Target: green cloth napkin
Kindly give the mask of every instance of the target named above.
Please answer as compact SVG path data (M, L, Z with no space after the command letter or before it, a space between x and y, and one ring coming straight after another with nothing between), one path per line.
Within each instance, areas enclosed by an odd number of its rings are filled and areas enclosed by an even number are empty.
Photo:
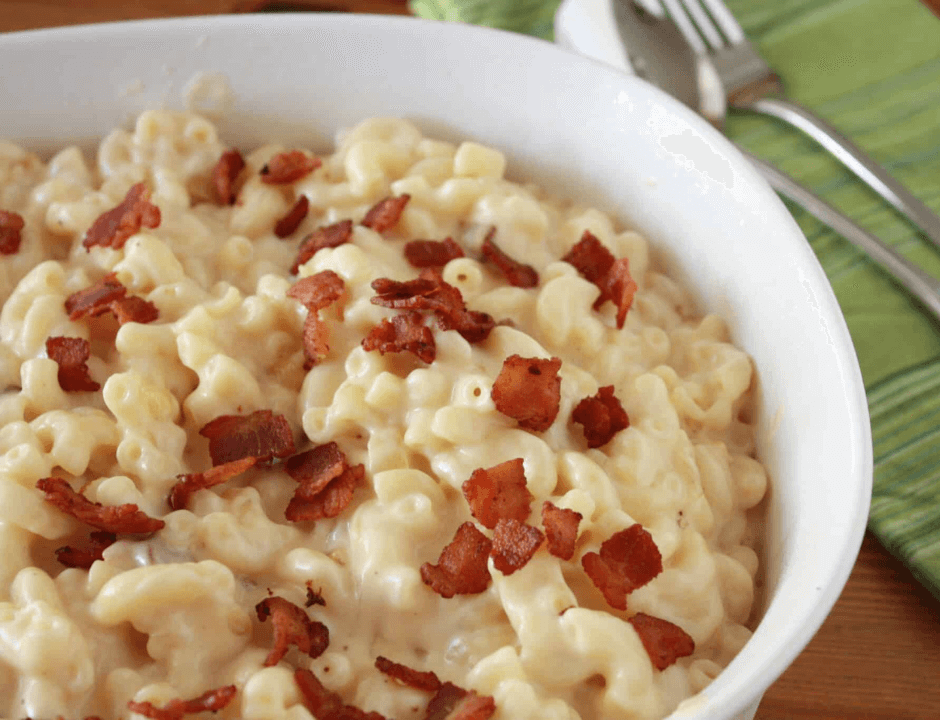
M910 0L726 0L747 33L782 78L789 96L818 112L861 146L934 210L940 212L940 22L921 2ZM870 526L888 550L906 563L929 590L940 599L940 323L917 306L875 263L796 205L789 205L834 287L854 341L868 393L874 443L875 481ZM940 253L886 203L804 135L770 118L741 114L728 119L727 134L782 169L934 275L940 278ZM552 18L560 0L411 0L412 11L419 16L489 25L552 39Z

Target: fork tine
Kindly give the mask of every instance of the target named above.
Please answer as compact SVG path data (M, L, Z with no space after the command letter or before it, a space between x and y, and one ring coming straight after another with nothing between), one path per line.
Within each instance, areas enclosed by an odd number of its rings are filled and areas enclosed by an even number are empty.
M725 42L711 18L700 3L700 0L681 0L682 4L691 16L698 29L712 49L718 49L724 46Z
M704 56L708 54L708 50L702 38L696 29L689 16L677 0L661 0L661 4L663 5L677 27L695 53L700 56Z
M737 44L743 42L746 38L743 30L734 16L722 0L702 0L707 7L709 12L720 27L730 44Z

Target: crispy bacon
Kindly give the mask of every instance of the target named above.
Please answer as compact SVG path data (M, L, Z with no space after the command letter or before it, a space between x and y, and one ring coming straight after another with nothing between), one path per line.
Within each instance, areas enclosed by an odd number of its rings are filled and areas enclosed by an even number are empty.
M38 480L36 487L45 493L45 500L67 514L86 524L106 532L118 534L150 534L165 527L165 521L153 518L140 511L137 505L129 503L116 506L106 506L92 502L79 493L74 491L64 479L53 477L48 477Z
M582 425L589 448L598 448L608 443L614 436L618 432L629 427L629 418L618 398L614 394L614 385L608 385L600 388L596 395L582 399L572 412L572 420Z
M137 296L125 296L111 302L109 309L114 313L120 325L130 322L145 324L155 321L159 316L159 309L152 303Z
M581 238L562 259L573 266L584 277L589 281L596 284L606 275L615 260L613 255L600 241L595 235L588 230L584 230Z
M611 300L617 308L616 320L618 329L622 329L624 325L626 316L631 306L636 292L638 288L637 284L630 274L629 269L629 259L621 258L614 262L603 281L602 295L594 304L595 310L607 299Z
M416 310L434 310L438 308L440 303L436 301L435 296L441 288L433 277L423 276L407 281L397 281L386 278L377 278L371 284L372 289L377 293L371 300L373 304L399 310L411 309Z
M488 720L495 712L495 702L491 696L479 696L473 691L467 691L451 683L447 682L442 684L429 703L424 720Z
M25 226L25 221L19 214L10 211L0 210L0 254L5 255L12 255L18 253L21 243L21 232Z
M297 256L291 268L291 274L297 274L299 267L307 262L321 249L334 248L349 242L352 236L353 224L351 220L344 220L328 226L323 226L318 228L304 238L301 242Z
M353 706L345 705L338 694L326 689L311 671L306 669L296 669L294 678L302 697L304 705L317 720L386 720L383 716L376 712L365 712Z
M281 414L276 415L270 410L260 410L245 416L223 415L209 422L199 431L201 435L209 439L209 452L214 466L220 465L251 456L258 461L267 461L274 457L283 458L292 454L295 450L293 434L287 419Z
M237 692L236 686L232 685L209 691L196 698L184 701L179 699L173 700L162 708L158 708L149 702L128 701L128 708L133 712L155 720L180 720L184 715L206 712L216 712L225 708L234 698Z
M450 598L457 594L477 594L485 591L490 581L490 575L487 565L487 558L492 548L492 542L477 529L472 522L465 522L458 528L452 541L441 551L437 566L426 562L421 566L420 571L423 582L444 598Z
M551 426L559 412L561 379L558 374L562 361L555 356L549 360L534 358L524 358L518 355L511 355L505 360L502 368L494 383L491 394L498 411L518 421L520 427L542 433Z
M319 317L317 313L311 311L305 319L302 334L302 342L304 353L304 370L309 370L329 354L329 334L327 325Z
M89 251L95 245L117 249L122 248L128 239L139 231L142 227L155 228L160 225L161 215L159 208L150 202L151 193L144 183L137 183L129 189L124 199L120 204L98 217L87 232L82 245Z
M311 499L321 492L330 482L344 473L348 466L346 456L339 448L336 442L332 441L288 458L284 464L284 469L290 477L301 485L296 492L296 496L304 500Z
M364 478L364 466L360 464L355 466L347 467L342 474L332 480L320 491L311 497L303 497L303 485L298 490L289 503L285 513L285 518L292 522L304 522L336 517L349 505L356 489Z
M495 528L491 553L496 568L505 575L509 575L525 566L544 541L545 537L540 530L525 523L511 518L501 518Z
M325 270L313 275L299 280L287 291L286 296L297 300L309 310L313 312L327 307L341 298L345 290L345 284L342 278L332 270Z
M423 317L419 312L410 311L384 319L372 329L362 342L362 347L367 351L377 350L383 355L387 353L410 352L426 363L432 363L436 356L436 345L432 330L423 324Z
M306 591L307 589L305 607L309 608L315 605L326 606L326 602L322 594L322 590L313 591L312 584L309 580L306 584Z
M487 313L465 309L447 316L439 316L439 327L444 330L455 330L471 344L481 342L486 339L496 324L493 318Z
M542 509L542 522L545 529L548 549L551 554L564 560L569 560L573 557L578 533L578 526L583 517L581 513L568 509L559 508L550 502L545 500Z
M309 200L305 195L301 195L292 207L284 217L277 221L274 230L275 235L280 238L286 238L295 232L308 213L309 209Z
M430 692L436 692L441 686L441 682L437 675L432 671L421 672L379 656L375 662L375 667L381 672L409 687Z
M378 233L386 232L397 224L404 209L410 199L410 195L404 194L398 196L389 196L375 204L366 214L360 224L371 229Z
M448 237L442 241L430 240L414 240L407 243L404 247L404 254L406 259L412 266L418 268L441 267L454 259L464 257L464 253L461 247L452 238Z
M58 383L65 392L96 391L102 386L90 378L87 362L91 354L90 345L87 339L56 336L47 338L46 343L47 356L58 364Z
M516 261L499 248L493 240L497 229L493 226L488 232L482 244L481 249L484 258L494 263L500 271L506 278L510 285L522 288L531 288L539 285L539 277L537 271L530 266Z
M265 184L285 184L292 183L306 176L321 166L323 162L318 158L308 156L300 150L293 150L275 155L261 168L260 177Z
M599 287L601 293L593 305L596 310L606 301L611 300L617 307L617 328L623 328L626 315L632 303L637 285L630 275L628 258L616 260L613 255L589 230L585 230L581 239L562 259L575 267L581 275Z
M473 516L487 528L494 529L501 518L513 519L523 523L529 516L533 496L527 489L523 458L516 458L486 469L481 468L473 471L469 479L463 483L462 489Z
M127 290L116 278L116 273L111 272L92 285L69 296L65 302L65 308L70 320L76 320L86 316L98 316L110 310L112 303L125 297Z
M213 169L212 178L216 193L217 201L220 205L230 205L234 203L236 198L235 185L238 176L245 167L244 159L238 150L234 149L224 152Z
M95 531L90 534L90 541L86 547L77 548L70 546L64 546L55 550L56 559L63 565L70 568L89 569L94 562L103 559L103 551L116 541L116 534L102 531Z
M255 608L258 618L262 623L271 616L274 632L274 646L264 662L265 667L276 665L286 654L290 645L294 645L302 652L313 658L319 657L329 646L329 629L322 623L310 619L304 609L279 596L264 598Z
M581 560L584 570L612 607L623 611L627 608L626 598L628 594L645 585L662 572L663 568L661 555L659 550L648 531L639 524L617 532L601 545L599 554L592 552L586 553Z
M680 658L694 654L695 646L694 640L680 627L668 621L642 613L638 613L627 620L635 629L654 666L661 671L673 664Z
M178 482L171 488L168 498L168 504L174 510L180 510L185 508L191 495L201 489L207 489L223 483L253 467L258 462L255 457L248 456L237 460L218 465L204 472L178 475Z

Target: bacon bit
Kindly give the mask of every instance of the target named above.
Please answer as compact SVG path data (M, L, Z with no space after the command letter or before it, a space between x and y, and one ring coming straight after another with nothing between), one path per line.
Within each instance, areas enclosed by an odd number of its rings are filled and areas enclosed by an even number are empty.
M437 692L441 686L441 681L433 671L421 672L379 656L375 662L375 667L381 672L409 687L430 692Z
M577 271L589 281L596 284L605 276L615 261L613 254L605 247L595 235L588 230L584 230L581 238L561 260L574 266Z
M364 477L364 466L360 464L345 469L342 474L332 480L321 490L311 497L305 497L304 484L299 488L289 503L285 513L286 519L292 522L314 521L338 516L350 503L356 489Z
M116 534L108 532L96 531L90 534L90 542L87 547L77 548L70 546L61 547L55 550L56 559L63 565L70 568L89 569L94 562L103 559L103 551L116 541Z
M487 558L492 548L492 542L477 529L472 522L465 522L458 528L452 541L441 551L437 566L426 562L421 566L420 571L423 582L444 598L450 598L457 594L477 594L485 591L490 581L490 575L487 565Z
M404 194L396 197L390 196L385 198L374 205L366 214L360 224L371 229L378 233L386 232L397 224L404 209L410 199L410 195Z
M171 488L168 498L168 504L174 511L186 508L190 495L201 489L207 489L223 483L253 467L257 462L257 458L250 456L218 465L204 472L178 475L178 482Z
M614 385L608 385L600 388L596 395L582 399L574 409L572 415L572 420L582 425L589 448L598 448L608 443L616 433L630 426L629 418L618 398L614 394Z
M339 448L336 442L332 441L291 457L285 461L284 468L288 475L300 484L296 494L303 499L311 499L321 492L331 481L339 477L348 468L346 456Z
M96 246L110 247L116 249L121 249L129 238L140 231L141 227L155 228L160 225L161 217L160 208L149 202L151 193L144 183L137 183L129 189L124 199L120 204L98 217L87 232L82 245L90 252L91 247Z
M424 362L430 364L436 359L436 346L432 330L423 324L423 318L419 312L408 312L381 320L362 341L362 347L367 351L377 350L383 355L389 352L410 352Z
M323 623L311 620L303 609L280 596L273 596L263 600L255 606L258 619L263 622L271 616L274 630L274 646L264 662L264 666L269 667L277 664L287 652L290 645L294 645L302 652L313 658L319 657L329 646L329 630Z
M505 518L523 522L530 516L530 508L533 496L527 488L522 458L516 458L486 469L481 468L473 471L469 479L462 484L463 493L470 507L472 515L487 528L494 529L500 519Z
M638 523L614 534L600 546L600 554L592 552L586 553L581 560L584 570L612 607L621 610L627 609L626 596L649 582L663 571L661 555L649 532Z
M568 509L559 508L550 502L545 500L542 509L542 522L545 529L549 553L564 560L569 560L573 557L578 533L578 526L583 517L581 513Z
M102 386L90 378L87 362L91 354L90 345L86 339L56 336L47 338L46 343L47 356L58 364L58 383L65 392L96 391Z
M627 620L635 629L654 666L661 671L673 664L680 658L694 654L695 646L694 640L680 627L668 621L642 613L638 613Z
M21 243L21 232L25 226L25 221L19 214L9 211L0 210L0 254L5 255L12 255L18 253Z
M353 706L345 705L338 694L326 689L318 679L309 669L296 669L294 678L302 697L304 705L317 720L386 720L383 716L376 712L365 712Z
M76 320L86 316L98 316L110 310L112 303L125 297L127 290L116 278L116 273L111 272L89 287L74 293L67 298L64 305L70 320Z
M120 325L130 322L136 322L142 324L146 324L157 320L159 316L159 309L152 303L137 296L128 296L112 301L109 308L115 315Z
M230 205L234 203L236 198L235 185L238 176L245 167L245 162L239 150L233 149L223 153L214 168L212 175L213 184L216 192L217 200L220 205Z
M81 494L74 491L66 481L60 478L49 477L38 480L36 487L45 493L45 500L67 514L86 524L103 531L118 534L149 534L162 529L165 525L163 520L152 518L139 510L138 505L129 503L116 506L107 506L91 502Z
M162 708L156 708L151 702L142 702L128 701L128 708L133 712L155 720L180 720L185 715L206 712L216 712L225 708L234 698L237 692L236 686L231 685L209 691L196 698L184 701L179 699L173 700Z
M308 156L300 150L294 150L275 155L261 168L260 177L265 184L285 184L292 183L306 176L321 166L323 162L318 158Z
M464 310L447 317L439 317L439 326L444 330L455 330L471 344L481 342L486 339L496 324L493 318L487 313L469 310Z
M495 712L495 702L491 696L479 696L473 691L467 691L446 681L439 689L428 705L425 720L488 720Z
M332 270L325 270L314 275L299 280L287 291L286 296L297 300L309 310L313 312L327 307L341 298L345 290L345 284L342 278Z
M623 327L626 315L632 303L637 287L629 272L629 263L627 257L616 260L613 255L589 230L585 230L581 239L562 259L576 268L580 274L599 288L601 293L593 305L595 310L609 300L617 306L617 326L619 330Z
M530 266L519 262L509 256L497 246L493 240L497 229L493 226L488 232L482 244L481 249L483 256L488 260L494 263L506 278L510 285L522 288L531 288L539 285L539 277L537 271Z
M306 583L307 594L305 603L305 607L309 608L315 605L326 607L326 602L322 594L322 590L313 591L311 580Z
M632 305L638 286L630 274L629 269L629 261L626 257L615 261L604 279L604 285L601 298L596 301L593 308L597 309L603 302L602 298L611 300L617 308L616 316L618 329L622 329L627 313Z
M301 195L293 206L284 217L277 221L274 230L275 235L280 238L286 238L295 232L308 213L309 207L309 200L305 195Z
M452 238L448 237L444 241L428 240L416 240L408 242L404 247L404 254L407 261L415 268L441 267L454 259L464 257L464 253L461 247Z
M518 421L520 427L542 433L551 426L558 414L560 405L560 390L561 378L557 375L561 365L561 360L555 356L549 360L534 358L523 358L518 355L511 355L505 360L502 368L494 383L491 394L497 410Z
M207 423L198 433L209 439L209 450L213 467L251 456L258 461L266 461L274 457L283 458L292 454L295 449L293 435L287 419L281 414L276 415L270 410L260 410L245 416L223 415Z
M544 541L545 537L540 530L525 523L511 518L500 518L494 532L491 556L494 561L494 567L505 575L510 575L525 566Z
M299 267L307 262L321 249L334 248L349 242L352 236L353 224L351 220L344 220L331 225L319 227L301 241L297 257L291 268L291 274L297 274Z
M388 278L377 278L371 284L372 289L377 293L371 300L372 304L399 310L412 309L435 310L441 305L432 299L440 289L439 285L433 278L422 275L418 278L403 282L392 280Z

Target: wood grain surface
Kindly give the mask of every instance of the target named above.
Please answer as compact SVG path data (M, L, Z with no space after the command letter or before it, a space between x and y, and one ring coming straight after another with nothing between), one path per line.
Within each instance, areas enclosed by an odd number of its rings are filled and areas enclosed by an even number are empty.
M844 592L820 631L785 674L768 691L756 718L763 720L940 720L940 603L924 590L906 568L895 561L870 534L865 539L862 550ZM0 31L6 31L112 20L253 11L308 10L408 14L406 0L141 0L92 0L83 3L72 0L1 0L0 5ZM940 16L940 0L923 1Z

